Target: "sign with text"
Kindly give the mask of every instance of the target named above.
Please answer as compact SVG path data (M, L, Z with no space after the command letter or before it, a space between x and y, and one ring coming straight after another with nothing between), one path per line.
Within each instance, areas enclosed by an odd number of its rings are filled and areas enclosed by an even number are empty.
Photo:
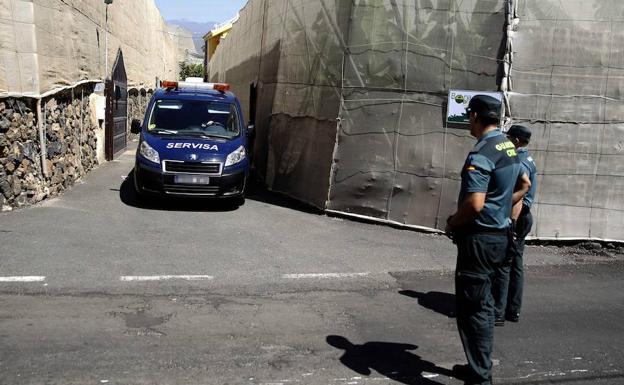
M496 98L502 102L503 96L501 92L481 91L459 90L449 90L447 117L447 123L452 124L466 125L469 124L469 118L466 109L473 96L478 95L487 95Z

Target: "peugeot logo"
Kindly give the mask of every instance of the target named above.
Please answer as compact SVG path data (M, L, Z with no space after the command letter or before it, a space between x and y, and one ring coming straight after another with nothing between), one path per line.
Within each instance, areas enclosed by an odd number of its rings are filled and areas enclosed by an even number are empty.
M198 155L196 154L190 154L189 156L189 160L193 160L194 161L198 159Z

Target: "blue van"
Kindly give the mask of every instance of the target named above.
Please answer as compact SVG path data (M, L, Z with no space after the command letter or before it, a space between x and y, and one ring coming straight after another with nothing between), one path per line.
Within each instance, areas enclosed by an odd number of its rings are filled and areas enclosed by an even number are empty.
M188 82L161 82L161 88L155 92L148 105L143 122L132 120L131 131L141 136L137 151L134 172L134 187L138 195L153 194L168 196L219 198L230 198L242 205L249 171L248 147L248 138L254 126L245 127L240 104L236 96L229 91L229 85L223 84Z

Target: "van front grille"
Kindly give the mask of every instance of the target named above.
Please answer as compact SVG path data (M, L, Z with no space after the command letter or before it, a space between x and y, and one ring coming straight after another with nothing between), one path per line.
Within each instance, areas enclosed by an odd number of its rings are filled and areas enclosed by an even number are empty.
M203 174L212 175L221 175L221 163L212 163L190 162L182 162L164 160L164 171L171 173Z

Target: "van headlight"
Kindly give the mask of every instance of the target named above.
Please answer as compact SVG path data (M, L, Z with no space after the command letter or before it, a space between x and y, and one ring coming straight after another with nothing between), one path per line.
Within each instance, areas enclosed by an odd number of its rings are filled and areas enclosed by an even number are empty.
M150 146L147 142L143 141L140 144L139 148L139 152L141 156L150 161L159 164L160 160L158 152Z
M246 158L246 151L244 146L240 146L238 149L228 155L226 160L225 167L231 166L236 164L242 161Z

